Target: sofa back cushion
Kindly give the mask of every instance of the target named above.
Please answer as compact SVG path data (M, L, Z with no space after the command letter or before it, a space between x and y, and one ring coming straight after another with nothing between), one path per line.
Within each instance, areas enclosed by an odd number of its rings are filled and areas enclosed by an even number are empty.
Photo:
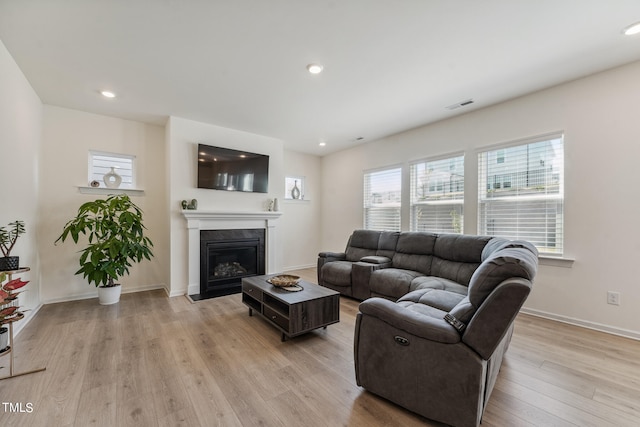
M386 257L391 260L394 256L397 244L398 238L401 232L391 232L385 231L380 233L377 253L376 254L377 256Z
M431 264L435 246L437 235L432 233L424 232L403 232L398 236L395 254L392 259L392 266L395 268L417 271L426 275L431 275Z
M528 242L520 241L511 241L499 246L493 253L487 255L487 257L475 272L470 283L468 296L470 303L477 307L479 307L489 294L503 281L510 278L523 278L532 282L537 272L538 264L538 252L534 245Z
M495 252L489 253L485 250L487 256L474 273L469 284L467 296L451 310L450 314L463 323L468 324L489 295L502 283L506 280L516 278L526 279L528 283L532 282L537 272L538 264L538 252L531 243L514 241L501 245L494 245ZM524 300L517 303L521 304Z
M485 236L480 236L449 234L441 234L436 238L431 266L431 275L451 280L463 285L468 286L472 276L475 271L481 263L483 250L487 244L493 238Z
M483 250L482 255L482 262L488 258L498 251L502 249L509 248L523 248L528 250L538 256L538 252L535 246L531 242L520 240L509 240L505 238L497 237L493 237Z
M381 232L380 231L366 230L355 230L349 239L345 252L347 261L356 262L366 256L376 256L377 254L379 241Z

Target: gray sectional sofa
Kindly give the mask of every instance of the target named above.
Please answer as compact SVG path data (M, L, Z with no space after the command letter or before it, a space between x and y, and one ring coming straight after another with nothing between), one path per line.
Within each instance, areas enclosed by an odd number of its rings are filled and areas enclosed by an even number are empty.
M494 237L413 232L384 232L357 230L350 236L345 253L320 252L318 263L318 283L363 301L360 305L355 328L355 367L357 383L366 389L425 417L456 426L477 426L480 422L513 332L513 322L530 291L538 266L538 252L531 243Z

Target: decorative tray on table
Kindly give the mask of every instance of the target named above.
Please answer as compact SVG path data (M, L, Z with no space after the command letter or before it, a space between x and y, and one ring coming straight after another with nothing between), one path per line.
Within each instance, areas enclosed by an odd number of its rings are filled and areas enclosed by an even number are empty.
M281 275L273 276L266 281L276 287L280 288L284 290L294 292L303 290L303 287L298 284L300 280L300 276L291 275Z

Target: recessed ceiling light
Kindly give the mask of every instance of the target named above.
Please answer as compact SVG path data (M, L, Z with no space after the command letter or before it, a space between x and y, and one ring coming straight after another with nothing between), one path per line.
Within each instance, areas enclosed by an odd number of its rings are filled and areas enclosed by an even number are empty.
M116 94L110 91L107 91L105 90L100 92L104 97L109 98L115 98L116 96Z
M322 147L326 146L326 142L323 141L319 143L319 146Z
M623 30L623 34L628 35L634 35L640 33L640 22L637 22L627 27Z
M312 74L318 74L322 72L323 70L323 66L319 64L310 64L308 65L307 66L307 70Z

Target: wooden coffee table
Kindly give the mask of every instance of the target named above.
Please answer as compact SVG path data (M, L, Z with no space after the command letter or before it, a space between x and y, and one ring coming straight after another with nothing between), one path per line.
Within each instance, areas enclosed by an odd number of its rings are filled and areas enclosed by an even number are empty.
M282 340L303 334L318 328L339 322L339 293L312 283L301 280L298 284L304 288L300 291L292 292L278 288L268 283L267 279L276 275L266 275L242 278L242 302L249 307L249 315L252 316L254 310L262 316L270 323L282 332Z

